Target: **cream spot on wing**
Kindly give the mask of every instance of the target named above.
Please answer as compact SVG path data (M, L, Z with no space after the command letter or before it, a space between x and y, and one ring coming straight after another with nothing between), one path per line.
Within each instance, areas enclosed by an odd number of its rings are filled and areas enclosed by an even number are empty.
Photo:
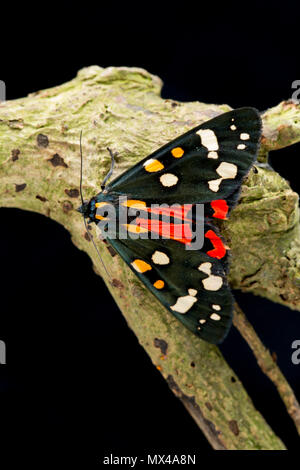
M216 192L219 190L220 183L222 182L222 178L220 178L218 179L209 181L208 184L211 191Z
M226 162L222 162L219 166L216 171L223 179L230 179L235 178L235 177L237 173L237 166L234 164Z
M179 313L184 314L190 309L197 300L197 298L191 295L187 295L187 296L178 297L177 301L176 302L173 306L170 306L170 309Z
M221 310L221 306L217 304L213 304L212 307L214 310L219 311Z
M161 170L165 167L164 166L162 163L155 159L149 158L143 165L144 167L147 172L156 172Z
M176 185L178 181L178 177L176 175L169 173L165 173L160 177L160 181L164 187L170 187Z
M198 268L198 270L203 272L209 275L211 274L211 271L212 263L208 262L204 262L206 263L202 263Z
M218 141L215 132L210 129L201 129L195 133L199 135L200 136L202 145L206 147L209 151L215 151L219 149Z
M230 126L230 129L234 131L235 130L238 128L233 124Z
M243 150L247 147L246 146L245 144L239 144L237 147L237 149L242 150Z
M243 140L248 140L250 137L251 136L247 133L241 133L240 135L240 139Z
M202 283L205 289L208 290L212 291L216 291L220 289L223 283L223 280L221 276L218 276L211 274L211 270L212 264L208 262L204 263L202 263L198 268L198 270L203 272L207 274L208 276L207 278L203 279L202 278Z
M168 256L164 253L156 250L153 254L152 257L152 261L156 264L162 265L166 265L170 263L170 260Z
M200 318L199 323L202 324L206 323L206 320L205 319L201 319Z
M197 290L195 289L190 288L189 290L188 288L188 292L190 296L196 296L197 294Z
M226 162L222 162L215 171L222 177L217 179L209 181L208 184L211 191L216 192L219 190L220 183L225 179L232 179L236 177L237 173L237 166L234 164Z
M207 157L210 158L217 159L218 157L218 153L214 151L209 151Z
M213 275L211 275L207 278L202 280L203 285L206 290L215 291L219 290L221 287L223 283L222 277Z
M214 313L210 315L210 317L212 320L219 321L221 318L222 317L218 314Z

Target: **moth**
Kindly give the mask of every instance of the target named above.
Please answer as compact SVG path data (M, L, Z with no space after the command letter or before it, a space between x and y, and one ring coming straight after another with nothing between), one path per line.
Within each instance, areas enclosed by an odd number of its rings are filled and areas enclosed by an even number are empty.
M261 136L261 120L258 110L247 107L224 113L199 125L163 146L122 174L107 185L103 184L101 191L78 209L89 221L97 224L104 233L114 216L114 226L105 238L144 284L169 312L203 340L216 344L222 342L231 326L233 306L233 297L226 278L228 271L228 248L220 235L217 220L227 220L237 202L242 182L255 161ZM199 249L191 249L192 235L198 227L203 230L203 243ZM199 214L196 209L199 205L202 209ZM132 217L132 210L138 212Z

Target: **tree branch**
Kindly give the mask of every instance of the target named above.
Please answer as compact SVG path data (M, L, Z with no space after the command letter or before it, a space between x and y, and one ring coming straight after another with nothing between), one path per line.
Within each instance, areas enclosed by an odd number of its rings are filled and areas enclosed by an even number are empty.
M235 326L248 344L257 360L259 366L263 372L274 384L288 412L294 423L299 435L300 433L300 406L292 389L268 350L263 344L254 329L237 303L235 303L235 308L233 322Z
M103 242L99 242L99 248L114 277L113 285L109 284L86 233L80 215L74 210L79 204L79 176L80 172L79 135L83 129L84 172L83 177L84 198L88 198L97 193L111 163L106 146L120 153L116 158L116 176L159 147L199 123L230 109L227 105L218 106L199 103L182 103L160 99L161 81L144 70L133 68L102 68L94 66L81 70L74 80L51 89L34 93L26 98L0 104L0 146L1 179L0 202L2 206L20 208L37 212L52 218L68 229L76 246L86 252L94 262L95 270L102 275L128 323L172 390L182 401L215 449L283 449L284 445L254 407L242 385L223 358L218 348L201 341L178 323L152 296L117 255L111 263L111 254ZM278 174L258 166L257 172L252 171L243 188L241 200L228 222L222 225L222 232L229 240L233 255L230 278L234 287L253 292L299 309L300 291L298 197ZM275 113L271 110L263 115L269 130L285 125L284 136L292 135L292 141L285 137L285 145L299 140L300 134L294 119L287 119L284 109ZM274 148L275 137L267 132L264 136L264 149ZM300 108L293 105L293 116L299 116Z

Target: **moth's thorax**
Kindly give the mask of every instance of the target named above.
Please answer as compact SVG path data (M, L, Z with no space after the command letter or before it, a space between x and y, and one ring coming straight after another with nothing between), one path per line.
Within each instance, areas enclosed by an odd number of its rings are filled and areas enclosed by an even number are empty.
M118 198L114 193L110 193L106 190L104 190L91 199L89 203L89 216L91 220L98 224L99 220L110 219L112 216L112 211L115 215L118 208L119 203Z

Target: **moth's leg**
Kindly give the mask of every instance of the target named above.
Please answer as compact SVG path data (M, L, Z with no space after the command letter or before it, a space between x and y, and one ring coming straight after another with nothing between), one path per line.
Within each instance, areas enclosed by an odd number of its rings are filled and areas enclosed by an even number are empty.
M255 162L253 166L256 167L254 166L261 168L269 170L274 172L275 171L272 166L271 166L269 162Z
M97 238L101 241L105 241L103 242L107 243L106 241L106 237L104 235L101 230L99 230L97 236Z
M111 165L110 169L108 173L105 177L101 185L102 192L105 188L106 181L112 176L115 160L115 156L119 155L118 154L118 152L116 152L114 153L108 146L107 149L110 155L111 159Z

